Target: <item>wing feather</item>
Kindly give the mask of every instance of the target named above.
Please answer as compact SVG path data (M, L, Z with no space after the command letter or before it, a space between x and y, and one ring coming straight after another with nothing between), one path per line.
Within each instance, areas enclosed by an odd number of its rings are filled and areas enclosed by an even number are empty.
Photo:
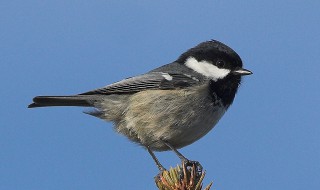
M134 77L128 78L123 80L104 87L87 92L80 94L81 95L88 95L101 94L105 95L116 94L130 94L149 89L161 89L165 90L169 89L184 88L194 85L198 84L202 81L196 78L191 76L178 73L171 73L155 72L152 72Z

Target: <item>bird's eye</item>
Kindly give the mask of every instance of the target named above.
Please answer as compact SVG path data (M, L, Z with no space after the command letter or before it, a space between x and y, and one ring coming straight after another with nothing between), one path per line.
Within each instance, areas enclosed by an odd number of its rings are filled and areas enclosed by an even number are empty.
M217 67L222 68L225 66L225 62L222 60L218 60L216 63Z

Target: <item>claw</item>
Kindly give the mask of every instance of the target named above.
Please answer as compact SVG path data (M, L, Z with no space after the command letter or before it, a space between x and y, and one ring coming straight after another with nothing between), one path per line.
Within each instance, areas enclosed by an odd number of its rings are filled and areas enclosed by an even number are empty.
M195 166L196 167L197 171L202 171L203 169L202 165L197 161L185 160L183 160L182 163L183 164L188 167L190 166L191 167Z
M194 170L197 177L200 177L202 174L203 168L201 164L198 161L184 160L182 162L183 167L187 168L185 169L193 168L194 166Z

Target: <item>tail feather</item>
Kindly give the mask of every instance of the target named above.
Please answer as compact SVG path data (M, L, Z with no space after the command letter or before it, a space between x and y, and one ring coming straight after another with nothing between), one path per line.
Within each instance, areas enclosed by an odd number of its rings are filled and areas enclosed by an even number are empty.
M33 103L28 106L28 108L42 107L53 106L73 106L92 107L94 102L94 101L91 96L81 95L76 95L72 96L38 96L33 98Z

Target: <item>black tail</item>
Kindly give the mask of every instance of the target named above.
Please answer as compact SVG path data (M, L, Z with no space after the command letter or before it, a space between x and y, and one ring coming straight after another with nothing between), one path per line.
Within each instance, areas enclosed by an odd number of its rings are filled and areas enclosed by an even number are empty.
M81 95L75 95L73 96L38 96L34 98L33 99L33 103L28 106L28 108L42 107L53 106L76 106L89 107L93 106L93 101L91 96Z

